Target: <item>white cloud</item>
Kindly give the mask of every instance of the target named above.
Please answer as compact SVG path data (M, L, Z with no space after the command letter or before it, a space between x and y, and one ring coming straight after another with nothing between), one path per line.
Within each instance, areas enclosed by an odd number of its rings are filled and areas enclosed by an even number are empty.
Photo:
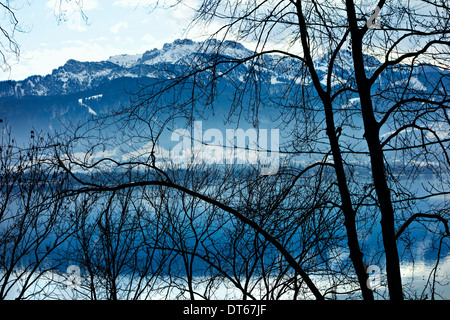
M56 13L67 12L71 13L75 12L79 12L80 10L85 11L96 9L100 7L100 6L97 0L70 1L50 0L48 0L46 4L47 7L53 9Z
M158 1L156 0L116 0L115 2L114 0L113 6L122 7L137 7L141 5L144 6L153 6L157 5Z
M190 21L193 17L195 12L196 11L192 9L197 7L197 0L187 0L189 1L185 1L177 3L174 7L171 7L169 12L173 19L177 21L183 22Z
M99 42L92 42L88 40L86 41L70 41L64 44L65 46L57 49L53 49L42 47L27 51L25 50L21 53L20 63L13 65L14 73L13 79L17 80L21 80L32 74L35 75L47 75L54 69L64 65L69 59L73 59L81 61L99 61L108 59L110 55L120 54L124 51L110 45L106 46ZM8 80L10 76L7 72L0 74L0 80Z
M143 41L150 43L154 43L155 41L155 39L153 35L149 34L145 34L142 38Z
M64 22L68 29L72 30L81 31L87 31L87 16L84 15L85 12L100 8L98 1L96 0L71 1L50 0L46 2L46 7L51 9L55 15L56 15Z
M123 45L124 44L128 44L130 45L134 43L134 39L133 38L128 36L129 37L123 37L117 36L113 38L115 43ZM134 51L133 53L135 53Z
M118 33L122 28L125 29L129 27L129 26L127 22L122 21L120 22L119 22L110 28L110 31L113 33Z

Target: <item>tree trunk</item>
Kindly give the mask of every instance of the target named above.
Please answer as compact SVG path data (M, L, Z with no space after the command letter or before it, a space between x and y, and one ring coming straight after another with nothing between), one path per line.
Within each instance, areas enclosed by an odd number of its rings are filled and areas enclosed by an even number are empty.
M343 162L335 127L332 103L329 93L323 90L318 76L314 67L309 45L307 28L302 9L301 1L297 1L296 4L300 36L304 53L305 61L311 76L314 86L318 93L324 105L326 121L326 130L329 140L339 189L342 203L341 208L343 212L347 236L347 241L350 253L350 258L354 266L363 296L364 300L373 300L373 292L368 288L367 283L368 277L363 260L363 254L360 249L356 227L356 214L353 208L345 174Z
M350 194L348 188L341 154L335 129L333 112L330 104L325 109L327 128L327 135L328 135L332 152L334 165L336 174L342 203L341 208L344 214L344 218L347 235L347 240L351 259L356 272L364 300L374 300L373 293L368 287L367 284L368 277L363 260L363 254L360 249L355 220L356 214L352 206Z
M370 157L372 174L375 189L380 206L381 216L381 223L383 239L383 243L386 257L386 269L390 299L395 300L403 300L400 266L395 235L394 214L390 191L387 182L387 178L385 170L384 156L379 137L379 124L375 119L370 92L371 87L365 73L362 49L362 43L361 38L357 39L352 37L352 46L355 74L359 94L364 127L364 137L368 145Z

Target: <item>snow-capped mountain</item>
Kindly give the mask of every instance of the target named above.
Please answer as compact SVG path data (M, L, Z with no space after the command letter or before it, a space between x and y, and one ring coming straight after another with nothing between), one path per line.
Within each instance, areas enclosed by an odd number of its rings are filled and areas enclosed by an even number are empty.
M95 62L82 62L74 60L68 60L66 64L54 70L51 74L44 76L33 76L21 81L12 81L0 82L0 97L14 97L18 98L28 96L48 96L68 94L84 91L95 88L108 81L121 78L166 78L174 76L166 71L170 70L177 73L189 66L197 62L206 55L212 55L235 58L241 58L249 56L252 52L236 42L226 41L221 43L217 51L216 40L201 42L195 42L191 40L177 40L172 43L166 44L160 49L153 49L142 54L130 55L119 55L110 57L107 61Z
M255 53L239 43L231 41L208 40L200 42L184 39L165 44L162 48L157 48L138 54L113 56L105 61L85 62L70 60L47 76L32 76L22 81L0 81L0 118L14 122L17 129L23 127L25 131L31 126L38 126L45 129L52 129L60 121L70 121L100 115L115 107L129 103L130 93L137 90L140 86L168 79L191 72L196 68L208 66L213 62L219 62L215 68L208 69L209 77L213 71L215 76L222 76L219 91L224 91L227 87L234 88L251 78L270 90L270 95L287 84L291 88L293 84L303 86L311 83L306 69L300 60L280 55L265 55L250 59L238 65L234 63L239 59L251 57ZM407 86L414 90L422 92L434 90L435 86L429 85L440 80L443 87L450 85L449 72L442 78L443 70L427 65L412 71L405 67L405 76L401 68L382 74L379 80L384 87L395 86ZM341 50L332 69L331 85L347 86L353 80L353 65L350 51ZM317 58L314 63L323 87L327 85L330 53ZM366 54L367 75L369 75L382 63L375 58ZM342 108L357 103L354 97L348 97L349 101L342 101Z
M66 64L54 70L51 74L44 76L32 76L22 81L8 81L0 82L0 98L19 98L35 96L51 96L72 94L92 90L105 85L116 79L168 79L188 71L197 66L201 66L221 59L225 62L250 57L254 53L239 43L231 41L208 40L200 42L184 39L165 44L162 48L149 50L141 54L112 56L107 61L93 62L82 62L74 60L68 60ZM247 72L251 69L256 70L258 81L271 83L272 85L281 84L294 80L298 83L305 84L304 70L300 61L289 57L283 57L279 55L265 55L256 59L249 60L231 71L227 70L229 66L219 64L215 70L219 75L226 71L227 79L231 81L244 82ZM342 50L339 55L333 68L332 83L344 82L352 77L353 67L350 51ZM323 85L326 84L330 54L325 54L314 61ZM381 63L373 56L365 56L367 68L369 73ZM417 87L422 86L417 78Z

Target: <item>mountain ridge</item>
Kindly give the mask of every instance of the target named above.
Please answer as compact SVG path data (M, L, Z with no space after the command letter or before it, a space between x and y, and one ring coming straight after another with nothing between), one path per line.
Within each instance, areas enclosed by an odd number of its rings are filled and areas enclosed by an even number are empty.
M112 56L104 61L88 61L84 62L70 59L63 65L55 69L49 74L44 76L34 75L19 81L12 80L0 82L0 98L11 97L19 98L26 96L44 96L68 94L93 88L102 82L120 78L163 78L167 77L161 69L154 67L163 64L170 64L174 66L187 65L192 61L197 49L205 45L211 45L212 41L206 42L197 42L187 39L182 40L178 39L171 43L167 43L160 49L155 48L140 54L128 55L124 54ZM228 54L234 57L243 56L242 51L251 52L240 44L224 41L222 46ZM233 46L234 52L229 51Z
M0 82L0 98L19 98L27 96L43 96L64 95L93 89L104 82L120 78L150 78L167 79L182 74L183 71L193 67L197 64L208 63L215 59L226 58L235 60L249 57L255 53L240 43L228 40L224 41L213 39L198 42L188 39L178 39L173 42L164 44L161 48L154 48L140 54L124 54L111 56L105 61L88 61L84 62L70 59L62 66L55 69L49 74L44 76L34 75L20 81L13 80ZM266 80L274 84L279 84L287 82L297 77L301 72L301 62L292 58L278 55L263 56L264 64L259 65L259 71L262 81ZM236 81L243 81L242 72L235 70L228 72L223 65L217 67L218 72L227 71L227 76ZM314 62L322 69L322 75L326 73L327 53ZM351 70L344 70L349 67L349 63L344 61L347 67L339 71L340 77L351 76ZM243 66L248 70L255 65L247 62ZM343 55L352 55L347 50ZM373 62L375 58L369 56ZM257 67L259 62L255 61Z
M178 39L159 48L154 48L138 54L110 56L107 60L83 62L71 59L45 76L33 75L21 81L0 81L0 117L14 122L16 127L22 127L26 135L29 126L37 125L42 128L55 128L60 117L69 121L103 114L129 104L133 97L133 92L138 92L144 86L150 86L156 83L164 85L164 82L193 72L198 65L208 71L201 74L195 79L197 86L208 86L217 78L217 92L226 93L221 100L221 107L229 111L231 102L227 101L227 95L232 96L235 88L253 88L255 84L265 93L267 102L280 101L286 104L290 94L294 99L304 86L312 98L315 92L305 66L299 59L274 54L259 56L254 59L245 59L238 64L239 59L252 57L256 53L237 42L212 39L198 42L188 39ZM374 94L410 87L410 92L422 95L442 91L450 84L450 72L443 70L431 65L423 64L421 68L415 66L413 71L409 65L394 67L382 73L373 87ZM313 61L321 84L326 88L330 83L337 90L354 86L352 51L340 50L332 70L331 79L328 79L331 55L328 51ZM344 95L335 103L346 109L359 103L359 99L353 95ZM366 73L368 77L382 63L372 56L364 55L366 62ZM88 99L93 96L102 96L98 99ZM214 68L207 68L215 62Z

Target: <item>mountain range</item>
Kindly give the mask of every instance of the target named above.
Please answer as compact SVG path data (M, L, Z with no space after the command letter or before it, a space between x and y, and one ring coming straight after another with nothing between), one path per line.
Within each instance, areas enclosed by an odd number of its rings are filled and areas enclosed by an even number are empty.
M22 81L8 81L0 82L0 98L12 97L19 98L34 96L51 96L72 94L95 89L116 79L126 78L139 79L145 78L158 79L173 77L173 73L166 72L170 70L178 74L198 58L200 50L205 50L202 55L214 54L216 40L211 40L207 42L196 42L186 39L166 44L160 49L153 49L142 54L112 56L107 61L91 62L82 62L71 59L64 65L54 70L51 74L44 76L31 76ZM237 42L226 41L221 44L220 55L231 58L241 58L249 56L253 53ZM171 68L167 68L170 64Z
M46 131L55 129L61 122L87 119L107 112L113 108L128 104L130 100L130 93L134 92L142 86L182 75L198 65L207 65L213 60L222 62L214 70L216 75L224 75L220 86L235 86L245 82L248 77L256 77L259 83L271 88L272 92L278 87L289 84L309 85L304 76L305 70L300 60L275 54L265 55L255 59L249 60L235 68L228 68L233 61L251 56L255 53L239 43L231 41L208 40L200 42L184 39L165 44L162 48L149 50L141 54L112 56L107 61L83 62L71 59L48 75L42 76L31 76L21 81L12 80L0 82L0 118L8 121L18 135L27 135L31 128ZM443 70L430 65L422 65L417 70L413 70L409 81L405 84L420 92L428 92L436 88L429 86L430 77L444 79L443 87L450 85L447 71L446 77L442 77ZM352 81L353 67L350 51L342 50L334 67L331 81L332 85ZM322 84L326 85L330 53L325 53L314 62ZM390 82L398 86L401 79L400 70L380 76L380 81ZM366 55L366 72L370 74L381 62L374 57Z

